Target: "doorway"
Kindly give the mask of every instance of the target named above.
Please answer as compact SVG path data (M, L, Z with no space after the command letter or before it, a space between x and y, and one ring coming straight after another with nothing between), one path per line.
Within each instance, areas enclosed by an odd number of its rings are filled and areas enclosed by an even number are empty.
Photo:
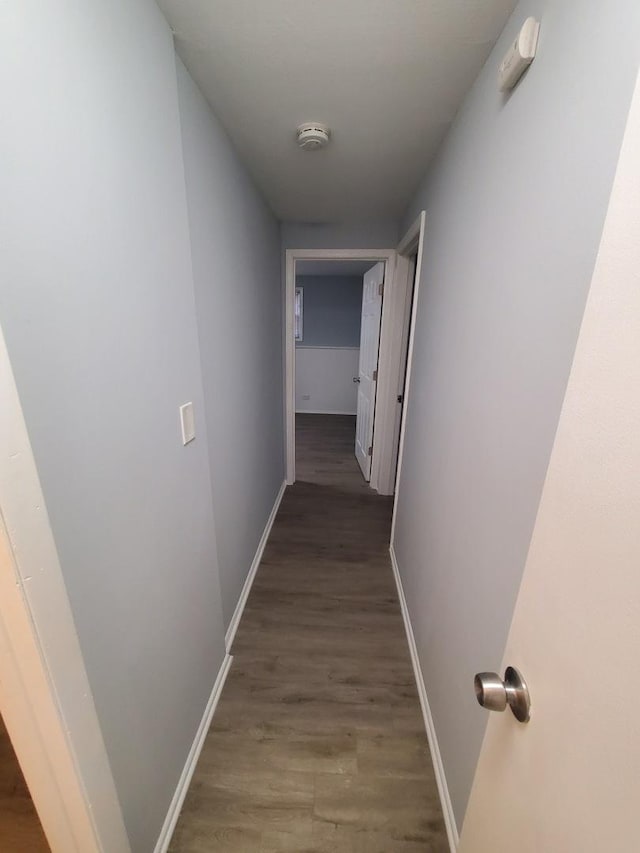
M352 453L355 459L355 425L359 397L358 391L362 381L360 370L362 299L364 272L379 264L382 271L382 285L386 287L392 277L395 264L395 250L286 250L285 374L285 404L286 480L289 485L296 481L296 415L324 415L331 414L353 419L353 438ZM357 299L352 308L357 324L351 321L349 346L340 348L326 343L317 344L313 320L311 330L309 325L313 296L307 277L310 271L329 273L333 264L335 269L346 270L349 263L358 272ZM373 398L369 387L368 399L371 410L370 432L374 430L375 394Z
M370 381L377 368L381 296L377 282L383 282L385 263L360 260L302 261L296 263L294 315L296 463L297 479L307 482L327 482L349 469L358 474L357 460L365 480L370 478L370 456L362 453L362 448L370 446L376 385Z
M408 397L413 331L421 264L422 238L425 222L424 210L412 224L396 249L349 249L291 249L286 251L285 283L285 452L287 485L296 481L296 406L309 401L296 400L296 307L305 304L304 290L296 297L296 274L305 262L352 261L366 262L370 268L379 263L384 263L380 329L374 403L372 407L371 442L360 442L370 457L370 487L383 495L394 495L399 474L401 457L403 413ZM355 384L363 384L359 373Z

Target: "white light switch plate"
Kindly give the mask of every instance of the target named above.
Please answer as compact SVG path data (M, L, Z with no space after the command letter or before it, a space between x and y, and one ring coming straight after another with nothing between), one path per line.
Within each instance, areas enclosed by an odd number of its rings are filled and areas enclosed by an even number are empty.
M180 406L179 410L180 414L180 419L182 434L183 446L195 439L195 425L193 405L191 401Z

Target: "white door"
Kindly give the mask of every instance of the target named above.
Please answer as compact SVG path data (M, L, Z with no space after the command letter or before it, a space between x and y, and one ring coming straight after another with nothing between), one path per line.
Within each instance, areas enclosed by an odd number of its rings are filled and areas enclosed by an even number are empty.
M382 303L382 290L385 266L381 261L364 274L359 365L356 428L355 454L367 483L370 479L374 420L380 327Z
M638 818L640 799L640 239L640 97L637 92L627 128L575 356L503 662L518 668L528 682L532 703L531 721L520 725L508 711L490 714L462 833L459 853L629 853L640 849ZM497 662L478 661L478 669L492 669Z

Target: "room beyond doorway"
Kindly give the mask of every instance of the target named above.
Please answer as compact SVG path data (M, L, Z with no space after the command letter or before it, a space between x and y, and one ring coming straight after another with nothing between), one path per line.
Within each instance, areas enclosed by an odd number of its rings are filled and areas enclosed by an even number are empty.
M363 294L363 277L371 266L371 262L346 261L299 261L296 266L295 329L295 411L325 414L355 415L357 408L357 388L354 381L358 374Z
M300 325L299 315L300 307L306 305L304 287L297 288L297 274L303 264L328 265L336 262L343 265L355 262L360 265L359 273L362 277L365 268L369 269L382 262L385 285L392 280L395 267L395 250L339 250L326 249L322 250L286 250L285 345L286 457L286 482L292 484L296 480L295 417L297 411L314 410L311 399L313 392L296 393L296 355L306 366L310 358L304 335L304 322ZM322 361L328 363L323 367L314 366L315 373L322 377L332 376L333 372L339 370L340 379L332 393L332 399L344 401L341 405L325 406L319 410L345 414L356 410L357 390L358 375L357 364L360 342L358 337L357 346L345 347L319 347L314 356L317 362ZM323 381L318 384L318 394L323 395L327 390ZM375 476L372 471L371 486L377 488ZM348 358L354 362L346 367Z
M299 261L296 266L294 324L295 352L295 415L306 413L334 416L355 416L355 435L351 445L365 480L370 483L371 478L381 319L385 262L343 260Z

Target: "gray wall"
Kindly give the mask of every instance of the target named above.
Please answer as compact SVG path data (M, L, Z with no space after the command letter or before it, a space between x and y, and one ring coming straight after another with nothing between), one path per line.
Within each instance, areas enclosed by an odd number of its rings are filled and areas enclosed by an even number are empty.
M178 89L183 132L183 143L195 289L209 445L220 576L225 624L229 624L268 517L284 477L282 329L280 278L280 233L278 223L253 186L223 130L184 67L178 59Z
M428 215L395 539L395 546L457 821L462 822L487 717L476 705L471 682L476 671L500 666L590 281L635 76L640 50L640 5L634 0L530 0L520 3L463 106L405 220L405 228L423 207ZM512 95L502 96L496 87L496 69L507 47L528 14L542 18L539 51L534 64Z
M194 228L193 247L200 329L196 319L175 60L171 34L153 0L44 4L32 1L12 5L0 28L6 86L2 88L2 114L11 116L0 136L2 199L0 313L95 702L134 853L152 852L225 652L211 483L215 482L227 614L243 579L282 473L279 281L280 230L249 184L228 145L182 69L179 77L191 205L203 219L216 263L203 250L204 231ZM195 406L197 440L181 447L177 407L191 399ZM252 494L247 491L248 467L255 465ZM225 526L233 513L240 529L230 533ZM226 411L247 400L234 421ZM227 460L243 449L232 472ZM193 182L200 177L204 186L194 195ZM204 393L198 337L204 360Z
M299 275L296 279L296 286L303 288L303 340L295 346L359 347L362 304L363 281L361 276L321 276Z
M398 241L398 222L391 220L377 220L363 223L322 223L282 222L281 227L282 249L319 248L339 249L378 248L394 248Z

